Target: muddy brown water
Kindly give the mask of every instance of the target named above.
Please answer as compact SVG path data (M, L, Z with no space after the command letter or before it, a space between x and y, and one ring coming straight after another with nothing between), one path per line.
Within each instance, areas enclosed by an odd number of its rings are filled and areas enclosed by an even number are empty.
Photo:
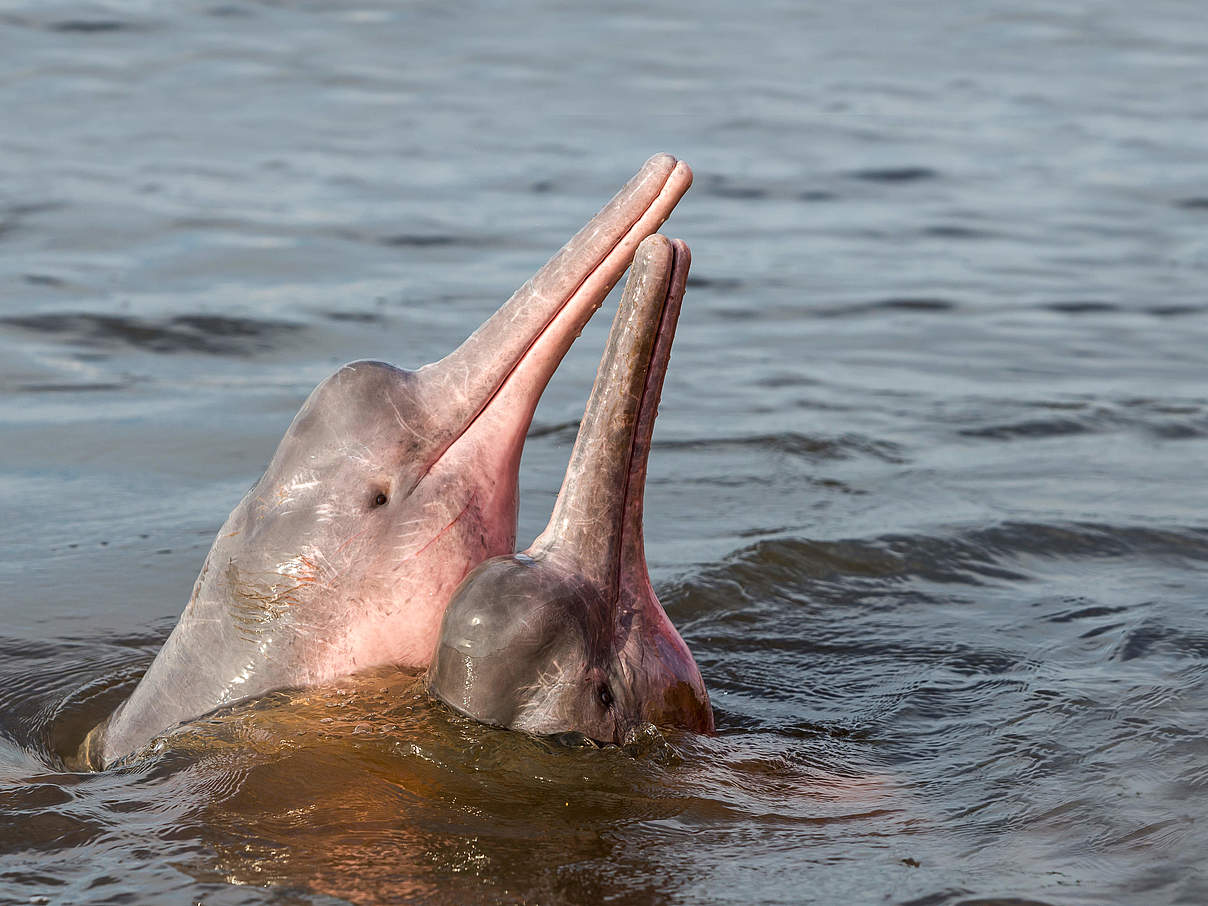
M0 5L0 903L610 903L1187 904L1208 901L1208 481L1208 34L1196 3L619 4L593 14L549 4L217 3L14 3ZM258 700L181 730L136 764L94 775L63 771L56 752L129 690L175 622L216 528L261 470L301 400L338 363L367 356L415 366L450 350L656 150L688 159L698 178L666 230L692 244L695 261L651 457L646 533L655 587L700 662L719 721L715 738L652 733L629 750L578 748L476 727L427 702L414 677L388 670ZM545 525L611 316L608 304L568 357L539 409L522 466L521 547Z

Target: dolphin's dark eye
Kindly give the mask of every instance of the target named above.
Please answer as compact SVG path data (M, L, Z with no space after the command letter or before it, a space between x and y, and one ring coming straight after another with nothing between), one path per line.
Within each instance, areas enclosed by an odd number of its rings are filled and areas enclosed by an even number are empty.
M377 508L386 504L388 499L386 493L379 492L375 497L372 504Z
M597 696L602 706L606 708L610 707L613 702L613 697L611 692L607 685L602 684L598 687Z

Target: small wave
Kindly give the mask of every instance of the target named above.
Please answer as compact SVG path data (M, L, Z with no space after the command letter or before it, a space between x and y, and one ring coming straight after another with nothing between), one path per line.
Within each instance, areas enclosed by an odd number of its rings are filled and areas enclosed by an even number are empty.
M10 204L0 209L0 240L19 230L25 225L25 221L31 217L38 214L59 209L64 206L57 202L34 202L28 203Z
M1088 406L1082 403L1047 403L1043 408L1058 410L1065 414L1028 418L962 429L957 432L962 437L995 441L1036 440L1121 430L1136 430L1161 440L1178 440L1208 436L1208 412L1202 404L1194 401L1178 405L1153 399L1131 399L1108 405Z
M74 383L31 383L18 385L17 390L30 393L69 393L122 391L129 389L130 383L112 382L78 382Z
M322 316L331 321L372 324L382 323L385 319L379 312L347 311L329 310L322 312Z
M903 464L906 460L903 448L895 443L852 433L830 438L813 437L795 432L783 432L778 434L758 435L743 437L722 437L655 441L655 448L667 450L746 450L753 449L773 452L814 461L841 460L864 456L870 457L892 464Z
M277 340L305 329L300 323L223 315L182 315L161 319L147 319L130 316L80 312L19 315L0 318L0 325L22 332L58 337L68 344L94 349L110 349L121 346L162 354L188 352L214 355L248 356L272 348Z
M716 198L749 202L767 200L792 200L813 203L836 201L841 197L837 192L821 189L801 190L794 185L781 182L762 184L737 180L721 174L710 174L702 178L698 176L696 183L702 193Z
M849 171L846 175L851 178L878 183L896 184L916 182L935 179L939 177L939 172L931 168L920 166L900 166L901 167L865 168Z
M736 278L700 276L689 276L687 280L687 288L708 289L729 292L735 292L743 289L746 285L743 280Z
M796 538L766 539L733 554L720 565L670 588L665 598L668 602L691 597L695 606L729 605L740 588L744 600L762 600L768 592L795 598L813 582L842 579L842 593L851 597L872 584L901 583L910 580L980 585L990 582L1026 580L1030 575L1019 562L1022 557L1088 559L1140 556L1160 560L1208 562L1208 529L1190 528L1160 529L1087 523L1055 524L1008 522L994 526L954 532L950 536L889 534L869 539L815 540Z
M60 278L45 274L24 274L22 278L24 282L30 285L60 288L67 285L67 281Z
M1046 621L1054 623L1068 623L1083 620L1115 615L1127 612L1128 607L1113 607L1097 605L1088 605L1066 610L1045 617Z
M1093 432L1097 429L1093 419L1061 418L1049 418L1047 419L1030 419L1012 423L965 429L958 432L963 437L994 440L1033 439L1068 436Z
M132 638L121 637L78 639L57 639L51 642L34 639L0 638L0 733L49 764L60 765L75 752L84 735L113 709L131 691L167 633L165 626L157 626L154 634Z
M525 436L530 439L534 438L551 437L561 441L573 442L577 435L580 424L579 420L573 420L559 423L545 424L534 422Z
M118 20L109 20L98 19L94 20L65 20L52 23L46 26L48 30L63 33L94 34L133 30L135 27L130 23Z
M1042 309L1061 314L1082 314L1113 313L1121 311L1121 307L1113 303L1094 300L1072 300L1070 301L1057 301L1040 306Z
M1169 627L1154 620L1147 620L1142 624L1127 631L1112 653L1112 660L1128 661L1156 654L1164 654L1208 660L1208 635L1189 633L1186 629Z
M380 244L390 247L428 248L466 244L463 239L455 236L442 234L396 234L382 237L378 240Z
M7 816L0 834L0 850L11 852L19 842L21 849L55 852L67 847L88 845L104 834L104 829L98 821L77 813L79 809L63 808L74 800L65 777L54 777L42 782L0 789L0 814Z
M15 14L8 14L0 17L0 21L18 27L41 30L55 33L84 36L93 35L108 35L118 32L136 32L147 31L149 27L147 23L123 19L99 17L95 18L73 18L46 20L34 16Z
M925 296L900 296L861 302L814 306L807 311L809 315L828 319L870 315L888 312L900 312L926 314L954 311L961 307L959 302L941 297Z
M981 240L995 238L1000 235L990 231L954 224L938 224L927 227L922 230L923 235L934 238L965 240Z
M743 183L719 174L710 174L703 180L697 180L703 193L719 198L748 201L766 199L773 193L768 188L750 183Z
M936 311L948 311L957 308L956 303L945 299L929 297L900 297L886 299L871 303L865 307L869 309L878 310Z
M1161 318L1178 317L1208 312L1208 306L1196 305L1167 304L1155 306L1144 309L1145 313Z

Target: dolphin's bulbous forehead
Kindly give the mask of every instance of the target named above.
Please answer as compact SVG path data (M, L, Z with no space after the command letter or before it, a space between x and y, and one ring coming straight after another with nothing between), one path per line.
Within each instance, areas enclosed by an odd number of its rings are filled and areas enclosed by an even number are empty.
M445 412L430 408L423 380L418 372L402 369L383 362L366 360L346 364L319 384L309 396L292 422L279 447L278 454L290 454L297 447L305 457L323 449L338 448L356 453L359 444L361 454L389 455L396 464L406 455L419 455L439 447L460 424L442 427Z

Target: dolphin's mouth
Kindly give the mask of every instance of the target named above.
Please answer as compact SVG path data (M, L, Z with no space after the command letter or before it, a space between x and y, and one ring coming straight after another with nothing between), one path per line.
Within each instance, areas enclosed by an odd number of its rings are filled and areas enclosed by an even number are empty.
M458 441L472 433L491 415L493 436L502 423L510 423L510 434L523 438L543 390L563 357L630 263L638 244L664 222L693 181L689 165L666 154L652 157L627 185L458 349L439 362L420 370L425 376L448 383L465 382L467 409L462 427L434 455L415 481L416 486Z
M655 235L645 239L635 255L633 269L607 343L554 512L545 531L533 544L533 550L575 561L575 569L592 580L614 602L627 574L647 576L642 535L642 510L650 444L690 263L690 253L685 243Z
M644 496L650 448L662 390L667 372L691 260L689 248L681 239L671 240L672 254L663 305L650 356L646 364L645 377L631 439L629 465L623 497L620 555L617 565L618 574L627 564L639 563L641 576L647 575L644 553L643 524Z

